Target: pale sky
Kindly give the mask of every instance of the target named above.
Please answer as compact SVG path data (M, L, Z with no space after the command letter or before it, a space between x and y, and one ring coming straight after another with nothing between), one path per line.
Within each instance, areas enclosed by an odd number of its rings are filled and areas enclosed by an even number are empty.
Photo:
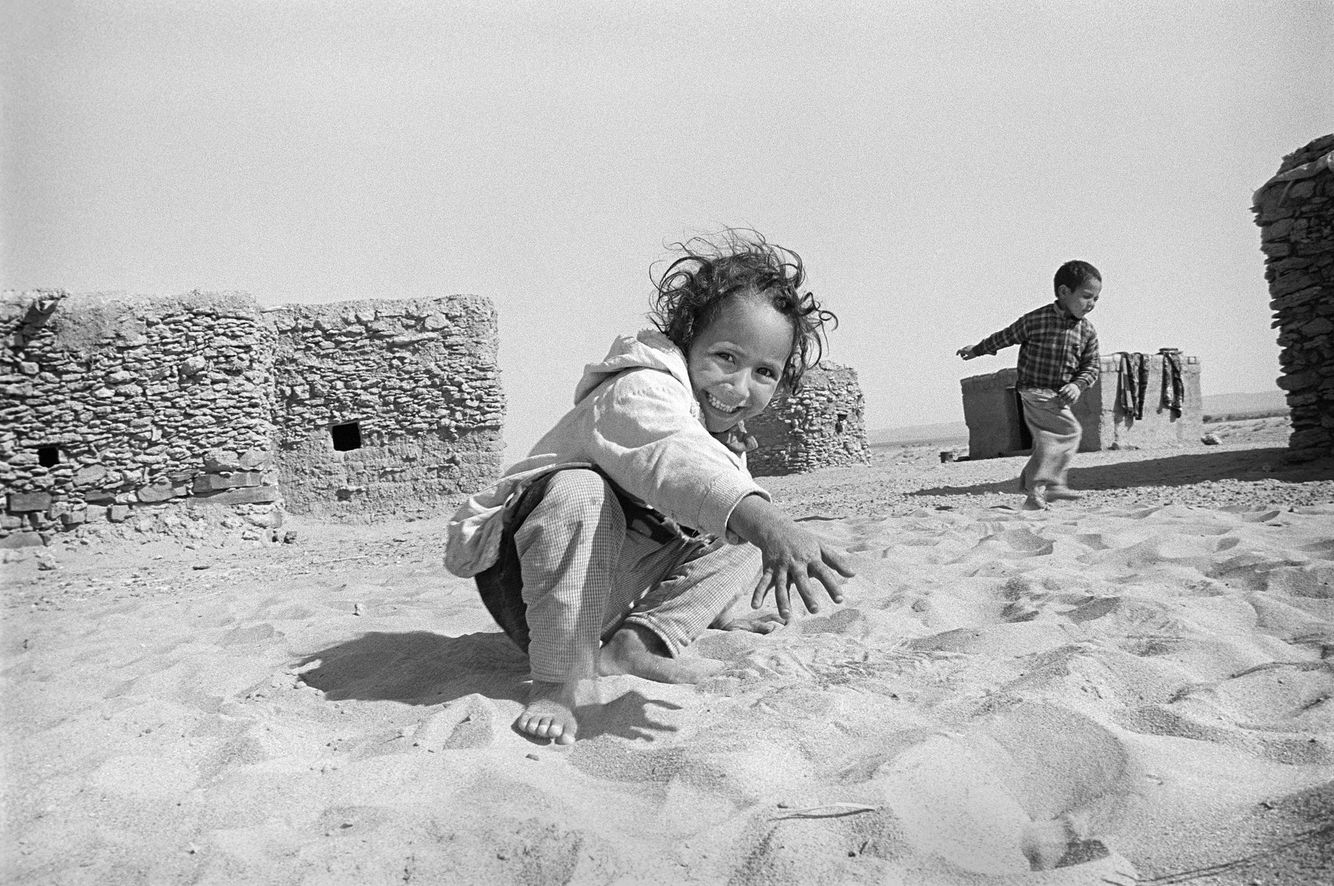
M582 365L601 358L614 335L645 326L651 264L667 256L664 244L728 225L751 226L805 258L813 291L841 317L829 356L859 372L870 428L962 420L960 378L1014 365L1015 349L964 364L953 353L1051 299L1051 274L1067 258L1085 258L1104 272L1103 296L1093 316L1105 352L1177 347L1202 359L1205 394L1272 390L1280 367L1250 197L1290 152L1334 130L1334 0L1310 2L582 2L89 2L8 0L0 11L4 57L0 285L170 294L193 290L246 290L264 304L475 293L491 297L499 311L509 461L519 457L568 406Z

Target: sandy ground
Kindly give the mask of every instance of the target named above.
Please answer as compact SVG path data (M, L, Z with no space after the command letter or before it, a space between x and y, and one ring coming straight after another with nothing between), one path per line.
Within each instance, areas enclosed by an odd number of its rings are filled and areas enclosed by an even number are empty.
M1282 884L1334 883L1334 464L1291 466L1281 459L1285 428L1273 420L1221 427L1222 446L1080 455L1072 480L1088 497L1039 513L1021 512L1012 485L1022 458L940 464L935 446L879 448L873 466L762 481L811 528L853 553L860 569L845 602L768 636L710 631L693 652L727 661L729 670L700 687L663 686L624 676L601 681L601 705L581 708L580 741L566 749L531 742L513 732L527 663L490 622L470 585L441 569L443 518L337 526L290 520L294 544L138 535L11 553L3 565L3 881L9 883L185 883Z

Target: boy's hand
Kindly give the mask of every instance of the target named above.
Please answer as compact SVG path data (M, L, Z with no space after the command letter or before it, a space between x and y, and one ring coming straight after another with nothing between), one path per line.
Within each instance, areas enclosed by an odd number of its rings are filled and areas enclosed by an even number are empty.
M965 360L973 359L976 355L972 346L966 346L959 349L956 354Z
M1082 392L1078 385L1071 383L1064 385L1057 393L1057 398L1066 405L1072 405L1079 400Z
M842 602L841 580L855 576L845 555L823 543L813 534L799 526L779 508L756 494L743 499L733 511L728 527L758 547L763 555L763 573L752 594L752 607L759 609L772 587L780 619L786 624L791 614L791 587L795 586L806 609L815 614L819 609L817 583L823 586L829 597L836 603Z

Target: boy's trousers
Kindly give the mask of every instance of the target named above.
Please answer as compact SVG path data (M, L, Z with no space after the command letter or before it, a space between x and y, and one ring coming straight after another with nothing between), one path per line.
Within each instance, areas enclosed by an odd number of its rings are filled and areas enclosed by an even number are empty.
M1041 388L1024 388L1019 392L1023 402L1024 418L1033 438L1033 452L1023 472L1027 488L1037 485L1064 487L1070 463L1078 449L1082 435L1082 428L1070 407L1059 400L1055 391Z
M673 657L722 617L741 594L753 591L761 572L761 553L751 544L732 545L723 540L685 538L659 515L625 498L602 474L590 469L564 469L538 478L506 510L499 561L475 578L484 602L504 631L529 653L532 679L551 683L596 675L596 655L601 642L627 623L641 626L659 637Z

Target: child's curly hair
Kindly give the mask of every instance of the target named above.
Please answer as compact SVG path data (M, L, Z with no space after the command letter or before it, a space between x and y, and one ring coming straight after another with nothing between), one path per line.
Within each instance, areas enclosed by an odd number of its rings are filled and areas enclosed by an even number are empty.
M799 292L805 281L804 267L798 253L770 243L755 230L730 228L712 237L696 237L670 247L685 254L671 262L655 285L656 293L649 317L656 327L686 354L698 334L712 323L724 302L737 295L760 295L793 323L793 343L781 380L791 393L798 391L803 373L818 364L825 350L825 323L838 324L836 314L823 308L810 292Z

